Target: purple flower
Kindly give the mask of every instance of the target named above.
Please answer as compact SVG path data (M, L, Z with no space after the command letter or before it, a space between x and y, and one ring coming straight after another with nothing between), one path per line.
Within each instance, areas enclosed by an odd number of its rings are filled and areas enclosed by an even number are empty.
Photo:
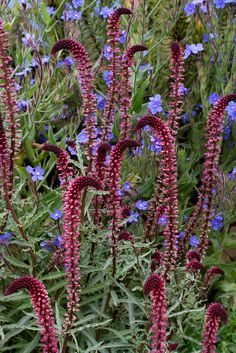
M122 31L121 36L120 34L119 42L122 44L124 44L126 40L126 31Z
M89 138L87 134L84 129L77 135L78 142L82 144L87 143L89 140Z
M53 220L57 220L61 218L62 216L62 212L59 210L55 210L54 213L50 213L50 218L55 219Z
M130 213L130 215L128 219L128 223L133 223L133 222L137 223L138 222L139 214L139 213L133 211L133 209Z
M32 178L33 181L42 180L44 179L44 175L43 177L45 171L40 166L36 166L35 168L30 167L32 166L27 166L26 169L29 174L31 174Z
M99 110L104 110L105 106L105 100L103 96L99 94L96 94L97 101L97 105Z
M26 101L25 101L22 99L20 99L17 105L18 106L18 110L26 112L27 110L27 105Z
M189 242L190 246L195 247L197 247L199 243L199 241L196 236L197 235L194 235L190 237Z
M183 231L178 234L178 239L182 239L185 234L185 231Z
M140 71L146 71L147 69L148 73L149 74L153 69L153 67L148 63L144 65L141 65L139 68Z
M202 44L200 43L196 44L194 44L186 45L186 48L184 52L184 59L186 59L192 54L197 54L202 51L204 50L204 48Z
M74 64L74 60L70 57L68 56L62 61L57 62L56 68L57 66L57 68L63 65L67 67L69 67Z
M149 147L150 151L156 152L154 153L157 155L161 152L162 148L160 141L160 140L152 136L150 136L151 146Z
M45 250L52 251L53 242L49 240L45 240L45 241L40 242L40 247L41 247Z
M19 91L23 88L16 82L14 84L17 92L18 91Z
M42 58L42 63L44 64L48 64L50 59L50 56L45 56L43 57Z
M111 83L111 79L112 71L105 70L103 73L103 78L107 85L109 85Z
M54 245L58 247L59 248L63 249L64 247L63 242L63 238L59 235L57 235L54 242Z
M33 58L32 59L30 63L30 67L36 68L38 65L37 61Z
M105 45L104 48L103 55L107 60L111 60L113 55L112 49L111 46Z
M232 119L232 120L236 121L236 102L231 101L231 103L230 101L226 109L226 110L228 114Z
M156 94L154 97L150 97L150 102L148 104L148 110L149 108L152 114L156 114L157 112L161 112L162 110L162 105L161 107L162 101L161 96L160 94Z
M127 191L131 190L131 187L130 182L125 182L123 186L123 189Z
M0 245L5 245L5 246L9 244L9 243L12 239L13 233L11 232L6 232L8 233L1 234L0 237Z
M115 9L109 8L106 6L102 8L100 12L100 15L105 19L111 15L114 11L114 10Z
M211 227L216 231L222 228L223 226L223 216L221 211L218 215L216 215L214 219L212 219L211 223Z
M185 87L183 84L180 84L180 86L178 90L178 94L187 95L189 93L190 89Z
M188 118L187 114L185 114L181 116L181 118L184 124L188 124L190 121L189 116Z
M194 14L195 10L195 4L191 3L189 4L187 4L184 8L184 10L186 14L186 16L190 16L190 15Z
M218 93L213 93L208 97L208 101L211 105L215 105L216 102L221 98L220 95L216 94Z
M83 5L84 0L72 0L72 4L75 9L77 9L79 7Z
M48 12L48 13L50 16L54 15L55 11L55 8L52 6L47 6L46 8Z
M35 34L26 33L25 35L26 36L22 38L22 41L26 46L31 47L36 47L36 44L34 40L35 38Z
M225 6L225 0L214 0L214 3L217 9L224 8Z
M146 210L148 207L148 203L147 201L139 200L135 203L135 207L140 210Z
M71 146L68 146L68 151L69 151L71 155L77 155L77 153L76 149Z
M158 222L157 223L161 225L166 225L166 224L168 220L167 216L163 215L161 217L160 215Z
M228 176L229 180L233 180L236 174L236 168L235 166L231 173L230 172Z

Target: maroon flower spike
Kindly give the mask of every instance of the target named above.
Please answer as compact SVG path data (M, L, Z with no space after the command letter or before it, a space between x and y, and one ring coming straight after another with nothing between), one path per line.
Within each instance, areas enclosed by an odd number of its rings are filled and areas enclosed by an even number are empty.
M74 59L77 64L77 68L79 72L80 78L80 82L83 99L83 112L85 119L85 129L88 135L88 142L86 143L87 149L87 157L89 161L89 172L93 171L92 170L93 160L93 147L95 147L95 142L97 135L96 128L97 124L96 117L96 97L94 93L94 88L93 81L94 79L91 65L89 61L88 55L86 50L82 44L74 40L70 39L63 39L54 44L51 53L54 54L62 49L68 49L71 53Z
M71 181L66 192L64 200L64 211L65 215L64 228L63 241L65 248L65 263L67 278L67 284L68 298L67 305L68 311L66 321L66 330L69 331L73 325L75 318L75 313L78 309L79 299L79 282L80 278L79 269L79 250L80 246L79 239L79 233L78 229L80 218L80 194L83 188L90 186L96 189L102 189L101 184L95 178L88 176L80 176Z
M199 262L201 261L201 256L197 251L193 250L189 250L187 253L186 257L188 261L189 261L195 260Z
M162 254L159 250L155 250L155 251L151 256L151 271L153 272L161 265L162 261Z
M73 167L71 164L70 157L68 153L64 150L63 149L51 144L44 144L41 148L41 150L52 152L57 156L57 170L59 171L59 175L62 187L63 186L68 185L68 182L77 172Z
M170 352L174 351L178 348L179 344L180 343L172 343L168 345L168 351Z
M111 149L111 147L109 143L108 142L104 142L100 144L97 150L97 153L95 163L96 176L99 180L103 180L105 177L105 172L106 168L105 163L107 154Z
M0 114L0 178L2 186L2 192L6 203L8 206L9 200L9 187L10 182L9 178L10 162L10 156L7 141L6 134L3 126L3 122Z
M122 59L121 75L120 88L120 117L121 121L120 132L120 139L125 139L129 137L131 126L130 122L131 118L129 111L131 107L132 87L131 89L130 77L132 73L131 68L133 65L133 61L135 53L147 50L146 46L140 45L135 45L127 49Z
M9 46L5 29L1 20L0 21L0 58L1 62L0 67L0 80L4 82L0 85L3 89L1 95L4 105L5 109L4 113L6 126L6 134L9 139L9 148L8 152L9 154L8 185L8 189L9 197L13 190L13 173L14 161L17 151L18 153L21 138L20 133L20 126L19 119L16 117L18 109L17 104L17 98L16 91L15 82L12 77L13 75L13 70L10 65L12 60L12 58L7 55L7 50Z
M207 310L205 318L205 323L203 335L202 352L203 353L216 353L216 347L215 345L217 341L217 335L220 321L222 321L225 325L227 322L227 313L225 309L221 304L217 303L213 303L211 304L210 304Z
M37 279L30 276L24 276L17 279L13 281L9 287L5 290L4 295L9 295L16 292L21 289L25 288L29 290L29 295L30 295L34 310L37 316L37 322L41 329L40 333L42 337L41 341L43 345L42 353L58 353L58 342L56 336L56 331L55 331L53 314L49 298L45 287L42 282Z
M144 295L152 294L151 295L152 314L151 312L152 327L151 330L153 334L151 338L152 343L151 344L151 352L156 353L166 353L166 337L167 319L166 298L166 294L165 283L163 279L160 275L153 273L148 278L144 285Z
M132 242L134 239L133 235L129 232L127 231L123 232L118 235L118 241L128 241Z
M182 110L181 111L181 106L183 102L183 91L184 67L183 52L181 47L178 42L172 42L171 47L171 69L172 73L171 78L172 82L171 83L171 91L170 95L171 99L172 99L170 103L171 109L169 113L169 117L168 120L170 128L171 128L173 137L176 137L178 129L179 121Z
M125 139L127 140L122 140L117 143L111 152L110 159L109 168L107 178L108 178L107 183L107 189L109 190L109 194L107 204L108 210L108 214L111 218L110 223L110 228L112 232L112 243L113 269L113 275L116 270L116 236L120 228L119 223L122 219L121 214L122 210L121 206L120 187L120 180L121 164L123 157L124 152L127 148L131 148L138 147L139 143L135 141L130 139Z
M119 87L121 74L120 73L121 69L120 68L121 59L119 47L118 47L120 35L121 35L120 28L120 19L121 15L127 15L132 13L129 9L123 8L119 8L112 13L109 17L108 22L108 39L107 44L111 49L111 59L108 66L108 71L111 72L110 79L110 84L108 85L108 89L104 111L102 121L102 126L101 130L102 132L102 141L108 141L115 115L115 105L117 101L117 97L119 94Z
M186 270L192 270L190 271L195 272L199 270L203 270L204 268L203 264L196 260L192 260L186 263Z
M224 271L217 266L214 266L210 268L206 273L204 280L204 286L206 289L209 285L209 281L214 277L217 275L224 275Z
M188 245L189 238L202 220L202 225L200 233L200 241L198 247L198 251L202 257L204 256L208 245L208 234L212 217L213 190L217 180L217 172L216 174L220 153L220 145L222 141L222 136L224 121L224 115L225 109L230 101L236 100L236 94L231 94L223 97L215 104L208 118L207 124L206 147L205 160L201 180L200 192L195 210L188 222L186 231L182 243L180 247L181 251ZM202 213L204 217L200 217Z
M165 204L165 215L167 218L167 222L165 226L163 234L165 238L164 244L165 248L163 263L163 274L165 279L169 269L174 269L176 265L177 257L178 226L178 202L177 179L177 167L175 149L174 141L169 128L159 117L149 115L140 119L136 127L136 132L147 125L153 127L157 137L162 142L162 147L161 156L162 154L161 167L162 183L163 187L161 191L163 193L162 200L164 206Z

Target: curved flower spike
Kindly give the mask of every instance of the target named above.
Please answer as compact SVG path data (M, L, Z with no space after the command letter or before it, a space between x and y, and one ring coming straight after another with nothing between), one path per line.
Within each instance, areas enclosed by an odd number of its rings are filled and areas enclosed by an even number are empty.
M97 135L97 131L96 108L96 96L94 93L94 88L93 81L94 79L92 69L87 52L85 48L81 43L71 39L63 39L55 43L52 49L51 53L54 54L62 49L68 49L71 53L77 65L80 77L80 82L83 100L83 112L85 119L85 129L88 135L88 141L86 145L87 149L87 157L89 161L89 172L93 171L92 170L93 158L93 147L95 147L95 142Z
M190 271L195 272L199 270L203 270L204 268L203 264L196 260L192 260L186 263L186 270L192 270Z
M63 186L68 184L68 180L72 177L78 172L72 167L69 154L66 151L59 147L52 144L47 144L47 143L43 145L39 145L40 149L44 151L46 151L53 152L57 157L57 168L59 172L59 176L61 179L61 185ZM37 146L37 143L33 145Z
M56 331L55 331L53 314L49 298L45 287L42 282L37 279L30 276L24 276L17 279L13 281L9 287L5 290L4 295L9 295L16 292L21 289L25 288L29 290L29 295L30 295L34 310L37 316L37 322L41 329L41 341L43 345L42 353L58 353L58 342L56 336Z
M151 299L152 311L151 315L152 325L151 331L153 332L151 339L152 343L151 344L152 353L166 353L166 339L167 317L166 298L166 294L165 283L163 279L160 275L154 273L149 276L144 285L144 294L145 296L149 294L151 295Z
M105 163L107 154L111 149L111 147L109 143L108 142L104 142L99 145L97 151L95 163L96 175L99 180L103 180L105 176Z
M163 193L162 202L165 207L165 214L167 218L163 234L164 234L165 239L164 243L165 249L163 261L163 275L165 279L169 269L174 269L176 265L177 257L178 226L178 203L177 180L177 166L174 141L170 129L160 118L151 115L147 115L139 120L136 126L135 131L139 130L147 125L151 126L154 130L157 136L161 141L162 145L162 149L161 153L162 157L161 164L161 168L160 172L162 176L162 188L161 192Z
M202 352L203 353L215 353L216 349L215 345L217 341L217 335L220 321L222 321L225 325L227 322L227 313L225 309L221 304L217 303L213 303L211 304L210 304L207 310L205 318L205 323L203 335Z
M201 261L201 256L197 251L193 250L189 250L187 253L186 257L188 261L189 261L195 260L199 262Z
M96 189L102 189L100 182L90 176L80 176L71 181L66 192L64 200L64 212L65 216L64 223L64 228L63 241L65 248L65 263L67 279L67 288L68 296L67 305L68 311L66 321L66 330L69 331L73 325L75 318L75 313L78 309L79 305L79 282L80 278L79 269L79 250L80 246L79 239L79 233L78 229L80 218L80 195L83 188L90 186Z
M224 271L217 266L212 266L206 273L204 280L204 286L206 289L209 285L210 280L214 277L219 274L222 275L224 275Z
M131 116L129 113L130 107L131 109L131 104L132 90L130 82L131 71L130 69L133 65L133 61L135 53L147 50L146 46L140 45L134 45L126 50L123 56L122 61L121 73L120 90L120 113L121 113L120 117L121 121L120 132L120 139L124 139L128 138L131 128L130 119L131 121Z

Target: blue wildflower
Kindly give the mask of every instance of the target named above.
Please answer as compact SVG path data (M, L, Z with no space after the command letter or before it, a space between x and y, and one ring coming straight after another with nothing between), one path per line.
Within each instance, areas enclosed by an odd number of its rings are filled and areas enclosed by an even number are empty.
M161 152L162 148L162 146L160 140L155 137L154 138L151 134L150 138L151 144L149 148L151 152L152 151L155 152L156 156L157 155Z
M55 8L52 6L47 6L46 8L48 13L50 16L54 15L55 11Z
M52 251L52 248L54 244L53 243L53 242L49 240L45 240L45 241L40 242L40 247L41 247L45 250Z
M45 64L45 65L49 63L50 57L51 56L46 56L42 57L42 63Z
M59 235L57 235L54 242L54 245L58 247L59 248L63 249L64 247L63 242L63 238Z
M106 6L102 8L100 12L100 15L105 19L111 15L114 11L114 9L112 8L110 8Z
M121 44L124 44L126 40L126 31L122 31L120 36L119 41Z
M150 97L150 102L148 104L148 110L149 108L152 114L156 114L157 112L161 112L162 110L162 105L161 107L162 101L161 96L160 94L156 94L154 97Z
M230 101L226 109L226 110L228 114L232 119L232 120L236 121L236 102L231 101L231 103Z
M77 136L78 142L82 144L87 143L89 140L89 138L86 131L83 129Z
M223 227L223 216L221 211L219 214L215 216L216 217L212 219L211 223L211 227L216 231L217 231Z
M133 222L137 223L138 222L139 214L139 213L133 211L133 209L130 213L130 215L128 219L128 223L133 223Z
M187 124L191 121L190 120L187 114L182 115L181 117L183 124Z
M8 233L1 234L0 237L0 245L5 245L5 246L9 244L9 243L12 239L13 233L11 232L6 232Z
M62 213L61 210L56 210L52 213L50 213L50 218L53 218L51 219L57 220L61 218L62 217Z
M103 56L108 60L111 60L113 55L112 49L111 46L105 45L104 48L103 52Z
M77 9L79 7L83 5L84 1L85 0L72 0L72 3L73 7Z
M38 66L38 63L33 57L30 63L30 67L35 68Z
M190 16L190 15L194 14L195 10L195 4L191 3L189 4L187 4L184 8L184 10L186 14L186 16Z
M166 225L167 221L168 221L168 217L164 215L163 215L159 217L158 224L162 225Z
M44 175L45 171L40 166L36 166L35 168L30 167L32 166L27 166L26 169L29 174L31 174L33 182L34 181L42 180L44 179Z
M25 33L25 35L22 39L22 41L26 46L31 47L35 47L36 45L35 40L34 42L35 36L35 34Z
M148 207L148 203L147 201L139 200L135 203L135 207L140 210L146 210Z
M147 64L141 65L139 68L140 71L147 71L149 75L150 73L153 69L153 68L148 62Z
M220 9L225 7L225 0L214 0L214 3L217 9Z
M233 172L230 172L228 176L229 180L233 180L236 174L236 167L233 167L235 168L231 171Z
M109 85L111 83L111 79L112 71L110 70L111 71L105 70L103 73L103 78L107 85Z
M216 102L221 98L220 95L216 94L218 93L213 93L208 97L208 101L211 105L215 105Z
M131 186L130 182L125 182L123 186L123 189L127 191L130 191L131 190Z
M77 155L77 153L76 149L71 146L68 146L68 151L69 151L71 155Z
M190 246L195 247L197 247L199 243L199 241L196 236L197 235L194 235L190 237L189 242Z
M202 51L204 50L204 48L202 44L200 43L196 43L198 44L194 44L186 45L186 47L184 53L184 59L186 59L192 54L197 54Z
M104 110L105 106L105 100L103 96L99 94L96 94L97 101L97 105L99 110Z
M20 99L17 105L18 109L18 110L26 112L27 110L27 104L25 100L21 99Z

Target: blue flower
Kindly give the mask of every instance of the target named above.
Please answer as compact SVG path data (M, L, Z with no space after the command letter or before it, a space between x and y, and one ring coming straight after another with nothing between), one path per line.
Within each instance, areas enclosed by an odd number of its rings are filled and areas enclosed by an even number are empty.
M103 52L103 56L108 60L111 60L113 56L113 54L111 46L105 45L104 48Z
M194 14L195 10L195 4L191 3L189 4L187 4L184 8L184 10L186 14L186 16L190 16L190 15Z
M236 102L231 101L231 103L230 101L226 109L226 110L228 114L232 119L232 120L236 121Z
M48 12L48 13L50 16L54 15L55 11L55 8L52 6L47 6L46 8Z
M190 121L189 116L188 118L187 114L182 115L181 117L183 124L188 124Z
M233 180L236 174L236 167L233 167L235 168L231 171L233 172L230 172L228 176L229 180Z
M126 40L126 31L122 31L121 36L120 34L119 42L122 44L124 44Z
M77 153L76 149L71 146L68 146L68 151L69 151L71 155L77 155Z
M178 234L178 239L182 239L185 234L185 231L183 231Z
M21 99L20 99L17 105L18 109L18 110L26 112L27 110L27 104L25 100Z
M214 0L214 3L217 9L224 8L225 6L225 0Z
M148 203L147 201L139 200L135 203L135 207L140 210L146 210L148 207Z
M189 93L190 89L185 87L183 84L180 84L180 86L178 90L178 94L187 95Z
M44 175L45 171L40 166L36 166L35 168L30 167L32 166L27 166L26 169L29 174L31 174L32 178L33 181L42 180L44 179Z
M78 138L79 143L83 144L88 142L89 140L89 138L86 131L84 129L82 130L81 131L77 136L77 140Z
M54 245L58 247L59 248L63 249L64 247L63 242L63 238L59 235L57 235L54 242Z
M32 59L30 63L30 67L36 68L38 65L37 61L33 58Z
M62 216L62 212L59 210L55 210L54 213L50 213L50 218L55 219L53 220L57 220L61 218Z
M197 54L202 51L204 50L204 48L202 44L200 43L196 44L194 44L186 45L186 48L184 52L184 59L186 59L192 54Z
M125 182L123 186L123 189L127 191L131 190L131 187L130 182Z
M167 216L163 215L161 217L160 215L158 222L157 223L161 225L166 225L166 224L168 220Z
M128 219L128 223L133 223L133 222L137 223L138 222L139 214L139 213L133 211L133 209L130 213L130 215Z
M199 241L196 236L197 235L194 235L190 237L189 242L190 246L195 247L197 247L199 243Z
M8 233L1 234L0 237L0 245L8 245L9 243L12 239L13 233L11 232L6 232Z
M25 37L22 38L22 41L26 46L31 47L35 47L36 45L35 40L34 42L35 36L35 34L25 33Z
M221 211L218 215L216 215L214 219L212 219L211 223L211 227L216 231L222 228L223 226L223 216Z
M212 93L208 98L208 102L213 105L215 105L216 102L221 98L220 95L219 95L216 93Z
M83 5L84 0L72 0L72 3L73 7L77 9L79 7Z
M105 100L103 96L99 94L96 94L97 101L97 105L99 110L104 110L105 106Z
M149 108L152 114L156 114L157 112L161 112L162 110L162 105L161 107L162 101L161 96L160 94L156 94L153 98L152 96L149 100L151 101L148 104L148 110Z
M150 138L151 143L152 141L150 148L149 146L150 151L156 152L154 153L157 155L161 152L162 148L162 146L160 140L156 138L151 135Z
M111 79L112 71L110 70L111 71L105 70L103 73L103 78L107 85L109 85L111 83Z
M45 250L52 251L52 248L54 244L53 243L53 242L49 240L45 240L45 241L40 242L40 247L41 247Z
M114 11L114 9L112 8L110 8L106 6L102 8L100 12L100 15L105 19L111 15Z
M149 75L149 73L153 70L153 68L148 62L147 64L143 65L142 64L139 68L140 71L147 71Z
M48 64L50 59L50 56L45 56L43 57L42 58L42 63L44 64Z

